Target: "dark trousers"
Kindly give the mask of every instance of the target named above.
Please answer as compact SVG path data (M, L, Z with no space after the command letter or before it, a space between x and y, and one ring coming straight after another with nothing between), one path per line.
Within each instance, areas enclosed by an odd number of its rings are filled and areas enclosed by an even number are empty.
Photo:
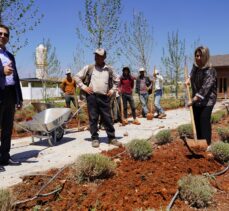
M115 138L115 129L114 129L112 120L111 116L110 103L110 99L108 96L99 94L90 94L92 95L87 95L87 104L89 116L90 131L92 140L98 139L99 137L98 130L98 126L99 116L101 116L108 138L111 139Z
M213 108L213 106L209 106L201 107L193 106L193 110L195 123L196 126L197 136L198 139L206 139L209 146L211 143L211 134L212 136L211 127L211 115Z
M136 119L136 113L134 100L132 95L131 94L127 94L123 93L122 96L123 101L124 113L124 117L127 118L128 116L127 110L128 108L127 102L128 104L128 101L131 108L133 118Z
M6 87L3 93L4 97L3 100L4 98L3 102L0 103L0 119L1 137L0 156L0 162L8 162L9 158L10 158L10 153L9 155L11 144L11 137L12 133L13 125L15 110L15 103L16 103L15 99L16 99L15 95L15 90L14 86L8 86L10 87Z

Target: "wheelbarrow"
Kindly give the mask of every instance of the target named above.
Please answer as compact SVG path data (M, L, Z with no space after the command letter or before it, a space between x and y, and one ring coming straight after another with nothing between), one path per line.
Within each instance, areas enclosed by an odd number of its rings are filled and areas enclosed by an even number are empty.
M70 108L51 108L47 109L43 110L45 111L40 112L33 116L32 120L20 122L18 125L19 126L23 129L31 133L32 135L32 142L34 142L34 137L40 138L41 141L43 137L44 138L47 138L49 145L52 146L56 145L57 142L60 142L63 137L64 133L64 127L65 125L71 118L72 113Z

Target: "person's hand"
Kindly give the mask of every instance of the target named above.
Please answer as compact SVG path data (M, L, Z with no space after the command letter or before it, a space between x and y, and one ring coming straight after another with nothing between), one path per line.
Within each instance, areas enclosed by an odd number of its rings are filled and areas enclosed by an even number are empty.
M114 91L113 90L109 90L107 94L108 97L109 95L109 97L113 95Z
M93 94L93 90L92 87L87 87L83 89L86 93L90 95L91 94Z
M187 106L190 107L191 106L196 102L200 100L201 99L197 96L194 96L192 100L193 101L188 102Z
M12 74L13 72L12 64L11 63L6 66L4 66L4 74L7 76Z
M190 85L190 78L188 78L187 80L186 78L185 85L188 86Z

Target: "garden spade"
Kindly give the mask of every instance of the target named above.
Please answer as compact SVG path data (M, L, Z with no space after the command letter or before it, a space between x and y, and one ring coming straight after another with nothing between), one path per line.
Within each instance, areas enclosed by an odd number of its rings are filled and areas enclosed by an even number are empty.
M196 125L195 124L193 110L192 104L192 100L190 92L190 85L186 85L186 89L189 103L190 114L192 127L194 139L187 139L187 137L183 137L183 139L190 152L193 154L197 154L192 150L194 150L198 148L207 148L207 143L206 139L197 139ZM185 61L184 73L185 79L186 81L188 77L188 69Z
M120 93L120 102L121 112L120 110L121 114L121 120L122 126L124 126L128 124L126 121L124 117L124 113L123 102L122 96Z
M154 98L154 94L152 91L151 98L150 106L150 110L149 114L148 112L146 116L147 120L152 120L154 115L153 114L153 106ZM153 78L155 73L156 67L157 66L154 66L153 76ZM153 84L151 84L151 85L153 89Z

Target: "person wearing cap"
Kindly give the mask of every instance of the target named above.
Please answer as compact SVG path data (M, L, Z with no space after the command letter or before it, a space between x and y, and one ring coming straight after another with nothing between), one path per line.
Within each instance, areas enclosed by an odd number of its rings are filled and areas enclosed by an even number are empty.
M157 118L161 119L162 118L166 117L166 115L163 109L160 104L161 99L163 92L163 76L158 72L160 71L156 69L153 74L154 88L154 102L155 110L156 110L154 114L154 117Z
M110 105L110 101L111 97L117 89L118 83L119 83L119 79L117 75L114 71L112 67L107 65L105 62L106 56L106 51L102 48L98 48L94 53L95 57L95 64L87 65L77 73L75 77L77 84L86 94L87 105L88 109L90 130L92 143L92 147L99 147L100 143L98 131L98 127L99 117L102 117L104 127L106 131L108 138L108 143L117 146L123 145L116 139L115 134L115 130L113 124L111 113Z
M144 117L145 118L148 112L148 99L149 95L148 90L150 90L152 86L152 83L148 76L145 75L145 68L140 68L139 71L139 75L136 80L136 88L135 90L136 92L139 96L140 102L142 106L142 117Z
M78 108L79 108L78 101L76 98L75 93L76 95L76 81L72 78L71 74L71 70L69 69L67 69L66 72L66 77L62 82L61 87L64 93L65 103L66 101L66 107L69 108L71 107L71 101L75 107Z
M128 108L127 103L129 102L130 107L132 112L133 120L133 124L139 125L141 124L136 117L136 111L135 104L132 93L134 86L134 77L131 76L130 69L129 67L123 67L122 72L122 76L120 77L119 90L120 93L122 98L124 110L124 124L128 124L128 119L127 121L128 115L127 110Z

